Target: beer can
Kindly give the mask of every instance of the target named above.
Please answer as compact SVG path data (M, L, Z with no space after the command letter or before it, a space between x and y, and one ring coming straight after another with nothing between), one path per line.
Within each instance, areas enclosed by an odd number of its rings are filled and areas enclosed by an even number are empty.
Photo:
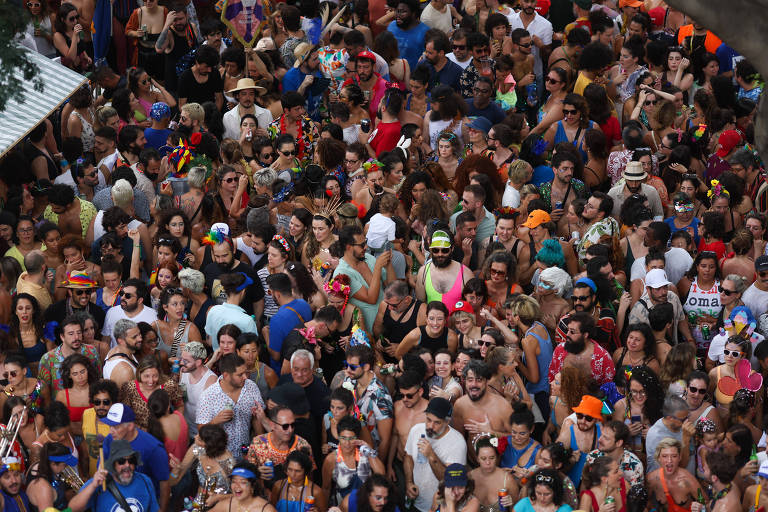
M314 507L315 503L315 497L310 495L305 498L304 505L304 512L308 512L310 509Z
M508 512L508 507L502 504L502 499L507 496L508 496L508 490L504 488L498 490L498 498L499 508L500 512Z
M615 503L616 500L615 499L613 496L607 496L605 499L605 504L608 504Z

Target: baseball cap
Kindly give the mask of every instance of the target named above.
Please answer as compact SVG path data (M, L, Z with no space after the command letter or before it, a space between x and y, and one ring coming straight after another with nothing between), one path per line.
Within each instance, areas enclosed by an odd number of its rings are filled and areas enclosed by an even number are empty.
M105 418L100 419L101 422L111 426L115 426L135 421L135 414L131 407L122 403L116 403L111 406L107 415Z
M537 0L537 4L535 10L538 14L542 16L546 16L551 6L551 0Z
M357 59L363 58L371 60L375 63L377 59L376 58L376 57L371 51L367 50L363 50L357 54Z
M488 134L493 124L486 118L481 116L479 117L475 117L468 125L469 128Z
M521 225L530 229L535 228L544 223L550 222L551 220L550 214L543 210L535 210L530 213L526 222Z
M726 130L719 136L717 154L721 158L725 158L741 141L741 137L736 130Z
M451 416L452 412L452 407L450 403L447 399L440 397L435 397L430 400L426 409L425 413L433 414L435 416L443 420Z
M645 281L646 286L655 289L673 284L667 279L667 275L663 269L652 269L646 274Z
M661 7L657 7L648 11L648 15L650 16L653 26L657 27L661 27L664 25L664 21L666 14L665 8Z
M768 271L768 255L762 255L756 259L755 262L755 269L757 272L761 272Z
M765 478L768 478L768 460L762 462L759 468L758 472L758 476Z
M643 6L644 4L642 0L620 0L619 4L619 8L628 7L626 6L632 7L639 8Z
M457 301L454 306L451 312L451 315L459 311L463 311L470 314L474 314L474 311L470 303L465 301Z
M466 469L464 465L457 463L453 463L446 467L444 474L444 481L445 487L466 487L468 480Z

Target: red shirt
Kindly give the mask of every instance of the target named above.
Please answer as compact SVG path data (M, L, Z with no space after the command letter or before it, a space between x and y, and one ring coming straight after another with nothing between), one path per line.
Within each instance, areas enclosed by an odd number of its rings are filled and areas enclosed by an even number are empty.
M388 123L380 122L376 128L376 132L370 144L378 157L381 153L393 150L401 136L401 124L398 120L394 122Z
M377 80L373 86L371 92L369 106L368 108L371 119L375 119L379 104L386 90L386 82L379 74L374 72L377 78ZM354 78L343 81L342 87L352 84L360 85L360 83L356 76Z
M610 355L607 351L594 341L590 340L593 345L593 353L590 364L593 378L601 385L612 381L615 375L615 367ZM564 347L564 343L558 345L554 350L548 373L548 378L550 383L554 380L554 376L561 371L565 359L568 354Z

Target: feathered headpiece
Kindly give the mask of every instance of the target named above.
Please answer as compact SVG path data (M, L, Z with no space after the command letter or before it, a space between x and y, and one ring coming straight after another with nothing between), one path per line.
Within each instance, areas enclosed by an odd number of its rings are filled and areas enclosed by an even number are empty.
M209 245L213 246L224 242L228 242L231 246L231 240L228 235L221 230L217 229L212 229L203 237L202 242L205 245Z
M722 186L718 180L712 180L710 189L707 193L707 198L716 198L721 196L730 197L729 192Z
M333 216L337 213L336 212L343 203L343 201L340 196L331 196L328 200L324 202L323 206L319 208L315 207L312 212L314 215L318 215L323 217L329 220L331 224L334 224ZM314 202L309 203L314 205Z

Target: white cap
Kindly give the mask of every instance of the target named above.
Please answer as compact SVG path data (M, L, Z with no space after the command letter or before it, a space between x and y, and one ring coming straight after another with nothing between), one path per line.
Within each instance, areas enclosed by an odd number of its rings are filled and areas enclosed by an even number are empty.
M228 224L226 223L215 223L211 226L210 231L217 231L221 233L226 236L230 236L230 229Z
M666 272L662 269L652 269L646 274L645 281L646 286L655 289L663 287L672 284L667 278Z
M758 472L758 476L768 479L768 460L762 462L759 468Z

